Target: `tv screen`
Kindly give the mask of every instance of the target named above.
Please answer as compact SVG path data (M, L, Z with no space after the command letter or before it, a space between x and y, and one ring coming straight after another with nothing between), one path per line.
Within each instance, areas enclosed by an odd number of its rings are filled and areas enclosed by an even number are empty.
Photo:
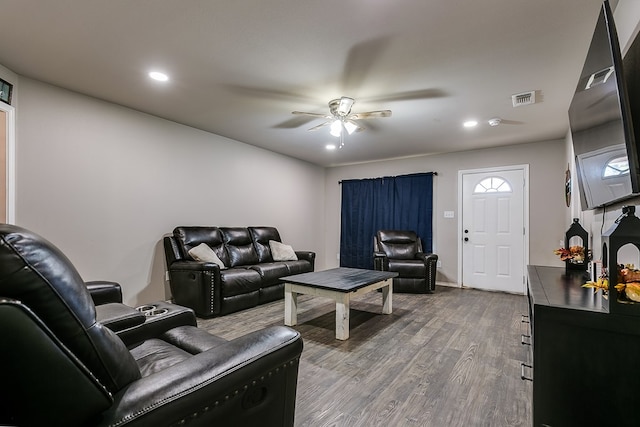
M630 70L624 70L616 31L608 1L605 1L600 12L580 78L569 109L569 118L574 151L582 210L605 206L632 196L639 192L639 171L636 144L633 129L629 99L624 76Z

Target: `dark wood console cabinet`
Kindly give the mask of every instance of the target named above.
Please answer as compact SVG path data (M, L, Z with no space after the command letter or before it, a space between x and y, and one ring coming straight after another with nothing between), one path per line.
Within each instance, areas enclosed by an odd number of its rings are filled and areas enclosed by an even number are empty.
M602 305L602 295L582 286L589 278L584 271L569 271L558 267L528 266L528 295L532 356L532 367L525 376L531 375L533 380L533 426L640 426L640 316L613 315Z

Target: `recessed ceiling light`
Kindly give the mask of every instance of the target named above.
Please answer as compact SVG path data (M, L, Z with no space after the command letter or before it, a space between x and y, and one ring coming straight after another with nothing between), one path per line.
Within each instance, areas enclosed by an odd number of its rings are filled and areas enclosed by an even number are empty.
M152 71L154 72L149 72L149 77L157 81L159 81L164 82L169 80L169 77L165 74L160 72Z
M474 120L470 120L463 123L463 126L468 128L477 126L478 122Z
M328 144L324 147L328 150L334 150L336 149L336 145L334 144Z

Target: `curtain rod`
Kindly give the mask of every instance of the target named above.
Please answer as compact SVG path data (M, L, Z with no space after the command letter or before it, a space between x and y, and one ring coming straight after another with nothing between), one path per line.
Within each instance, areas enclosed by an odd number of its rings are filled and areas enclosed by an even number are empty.
M421 173L429 174L429 173L436 176L439 174L436 172L419 172L415 174L423 174ZM384 176L386 177L370 178L362 178L365 179L369 179L388 178L394 178L394 176ZM342 184L342 180L340 180L339 179L338 184ZM410 175L414 175L412 174L407 174ZM399 175L402 176L404 175Z

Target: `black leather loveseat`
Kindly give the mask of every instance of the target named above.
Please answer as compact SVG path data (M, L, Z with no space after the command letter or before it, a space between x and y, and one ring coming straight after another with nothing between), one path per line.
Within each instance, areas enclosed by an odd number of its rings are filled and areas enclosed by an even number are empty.
M171 291L174 303L192 308L198 317L207 317L220 316L276 300L284 298L284 286L279 279L285 276L314 271L315 253L308 251L295 251L295 259L283 260L274 259L271 248L274 242L282 242L278 230L273 227L225 227L203 226L180 226L175 228L172 235L164 237L164 246ZM213 250L223 265L210 262L196 261L188 252L203 243Z
M117 306L119 286L105 282L85 284L69 260L53 245L41 237L20 227L0 223L0 364L2 368L0 394L0 425L23 426L232 426L293 426L299 360L303 345L299 333L285 326L275 326L253 332L229 341L198 328L192 310L165 303L166 317L151 325L143 318L140 327L102 322L92 299L98 293L112 293L99 307ZM117 332L113 328L118 326L128 327Z

